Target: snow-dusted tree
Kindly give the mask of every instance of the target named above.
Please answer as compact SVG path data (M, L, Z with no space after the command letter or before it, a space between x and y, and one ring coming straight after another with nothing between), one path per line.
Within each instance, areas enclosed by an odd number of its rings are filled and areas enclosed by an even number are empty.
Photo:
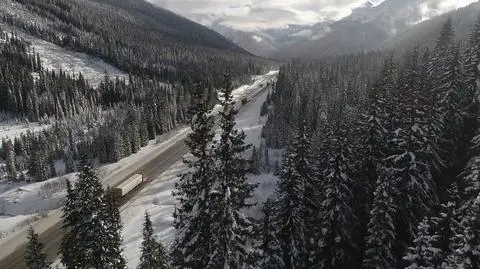
M119 242L114 230L119 224L112 225L113 219L118 219L114 215L108 212L105 196L99 179L91 165L82 160L82 165L78 176L78 180L73 190L69 187L66 204L64 208L64 226L68 231L64 236L61 249L62 255L62 260L67 268L106 269L111 269L120 268L124 263L119 246ZM113 237L116 239L112 241Z
M143 239L141 248L142 254L140 258L140 262L139 269L169 269L169 263L167 254L163 246L157 240L154 234L153 227L149 214L145 212L145 221L143 225Z
M69 180L67 180L66 183L67 188L67 193L65 205L62 209L63 213L62 217L63 221L63 228L65 229L65 233L60 246L61 260L66 269L75 269L79 267L77 253L76 236L74 232L71 228L77 223L79 216L77 213L76 201L77 203L76 195Z
M27 239L28 241L26 246L25 255L25 260L28 269L49 269L50 267L47 261L47 256L44 249L44 243L40 242L39 235L35 233L32 227L30 227L27 233Z
M234 102L232 99L232 88L229 76L227 74L221 101L222 109L220 112L220 125L221 131L220 138L215 148L215 161L216 167L214 181L211 192L212 200L208 210L211 218L211 230L210 237L213 239L209 256L210 260L208 264L205 268L222 268L226 269L241 268L248 265L250 250L248 245L250 240L252 225L248 218L244 214L244 209L252 205L246 201L251 197L252 193L256 186L248 182L246 176L248 169L248 160L244 158L245 151L250 147L244 143L245 133L234 128L235 124L235 116L237 112L234 107Z
M377 188L374 194L374 198L368 226L366 241L366 249L364 255L363 265L366 269L389 268L393 268L396 256L395 253L395 244L396 234L393 216L395 215L396 211L395 205L393 199L395 195L395 190L392 182L389 181L390 177L386 174L384 174L379 177L377 184ZM391 170L387 169L382 169L382 173L391 173Z
M460 175L461 181L461 185L464 186L464 193L462 193L462 201L467 202L475 199L480 191L480 135L476 135L472 140L472 145L470 149L471 153L473 156L467 163L465 168L463 170Z
M126 268L126 262L122 254L122 238L121 233L122 227L118 201L114 193L109 190L108 188L105 196L106 202L106 214L107 212L106 220L107 230L109 238L106 243L108 251L109 251L108 255L113 268L120 269Z
M6 141L5 139L2 141L4 153L5 155L6 167L9 179L14 180L17 178L17 170L15 162L15 153L14 146L11 140L7 139Z
M261 247L262 255L260 263L258 268L265 269L273 269L286 268L282 258L281 251L280 243L277 237L278 233L278 228L275 221L275 216L276 212L274 200L267 199L264 205L262 211L263 215L262 228L261 226L262 243Z
M340 115L337 122L330 124L325 131L327 134L326 139L322 145L325 151L323 155L325 159L319 161L319 179L321 191L319 209L317 213L318 219L318 239L317 252L314 258L314 268L345 269L358 267L354 263L356 259L356 245L353 232L355 228L357 218L353 208L355 201L355 197L352 191L353 182L349 174L349 168L350 161L348 157L351 151L346 134L347 126Z
M440 268L442 261L442 257L441 250L436 246L438 242L438 236L434 234L431 223L433 222L429 218L425 217L418 225L417 233L415 238L413 241L413 246L409 247L407 254L404 259L408 264L407 269L433 269Z
M211 218L210 207L213 206L211 202L211 195L213 180L215 176L212 142L214 135L213 129L214 123L213 118L210 114L210 110L208 102L206 102L205 91L203 84L198 84L194 92L192 111L193 116L190 124L192 131L188 136L186 143L190 149L191 157L187 157L184 161L189 169L184 173L176 184L174 194L179 201L179 206L177 207L174 215L175 219L174 225L177 230L176 238L174 243L172 256L174 266L181 268L205 268L208 264L211 252L211 244L213 230L211 230Z
M258 147L253 146L252 149L250 161L250 172L257 175L260 174L261 164L261 152L256 148Z
M469 269L480 268L480 224L479 220L480 212L480 193L476 198L463 204L459 210L463 214L459 223L459 228L453 239L453 251L447 258L448 269L458 268L465 269Z
M283 262L286 268L306 268L309 258L309 251L308 247L309 239L306 235L308 228L313 228L310 222L314 216L313 204L315 203L315 187L312 182L314 178L311 163L310 148L311 144L303 128L300 128L295 134L284 157L283 166L279 173L280 179L276 190L277 194L275 221L278 231L277 236L281 246Z

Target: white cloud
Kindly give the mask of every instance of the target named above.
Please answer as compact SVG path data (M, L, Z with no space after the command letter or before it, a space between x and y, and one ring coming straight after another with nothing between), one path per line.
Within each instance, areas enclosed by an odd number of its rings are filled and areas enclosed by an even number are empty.
M207 25L217 23L237 29L254 31L253 30L269 28L279 28L291 24L299 24L303 25L312 24L328 20L338 20L350 14L352 10L364 4L368 0L147 0L159 6L173 11L198 22ZM476 0L417 0L424 13L425 18L457 8L465 6ZM370 0L374 5L378 5L386 0ZM405 1L403 0L387 0L390 1Z

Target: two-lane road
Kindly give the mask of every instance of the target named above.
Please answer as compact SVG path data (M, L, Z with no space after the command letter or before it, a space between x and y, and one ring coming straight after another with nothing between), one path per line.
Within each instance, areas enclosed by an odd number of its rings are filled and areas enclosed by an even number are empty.
M122 174L120 178L125 179L135 173L143 173L149 179L154 179L167 170L175 163L180 160L184 155L188 153L188 149L183 140L189 132L183 132L181 138L171 143L167 143L166 147L156 156L137 168L129 172ZM13 241L0 245L0 269L25 269L26 265L24 260L25 244L25 233L19 233L17 240L22 240L14 246ZM41 241L44 242L49 261L55 260L58 256L59 247L64 233L62 226L62 222L60 218L61 214L60 210L56 210L51 218L55 218L48 227L39 232ZM277 73L271 72L255 82L252 86L249 91L244 94L242 99L246 98L249 102L253 100L267 88L269 83L275 79ZM148 186L148 181L128 194L122 199L121 203L125 205L142 189ZM236 103L236 108L239 109L244 105L239 99ZM117 180L116 184L111 184L115 186L122 182Z

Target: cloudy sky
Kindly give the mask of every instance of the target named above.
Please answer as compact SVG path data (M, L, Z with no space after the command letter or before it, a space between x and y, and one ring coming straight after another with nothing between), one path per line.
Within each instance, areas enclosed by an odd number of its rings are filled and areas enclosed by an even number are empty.
M326 20L337 20L349 15L353 9L364 4L367 0L147 0L153 3L201 23L207 25L217 22L227 26L242 30L252 30L268 28L279 28L289 24L312 24ZM430 13L432 8L436 9L435 13L443 12L464 6L476 0L417 0L425 13ZM386 0L370 0L373 4L377 5Z

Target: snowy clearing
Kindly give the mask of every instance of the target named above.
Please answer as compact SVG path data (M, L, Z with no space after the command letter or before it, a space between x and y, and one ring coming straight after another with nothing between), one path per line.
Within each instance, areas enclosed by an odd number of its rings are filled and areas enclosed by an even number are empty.
M37 122L29 123L26 122L22 123L18 121L8 121L4 122L0 122L0 139L6 138L13 139L28 131L35 132L41 131L46 128L48 128L51 126L48 124L41 125Z
M112 77L128 77L128 75L98 58L92 57L87 54L71 51L23 32L17 28L0 22L0 28L7 33L13 32L19 37L31 43L32 46L40 56L44 67L50 70L62 70L72 75L77 75L80 71L91 85L97 85L103 79L106 71ZM45 19L33 14L27 9L20 4L16 3L11 0L2 0L0 3L0 14L4 13L27 20L35 25L49 27L48 23Z

